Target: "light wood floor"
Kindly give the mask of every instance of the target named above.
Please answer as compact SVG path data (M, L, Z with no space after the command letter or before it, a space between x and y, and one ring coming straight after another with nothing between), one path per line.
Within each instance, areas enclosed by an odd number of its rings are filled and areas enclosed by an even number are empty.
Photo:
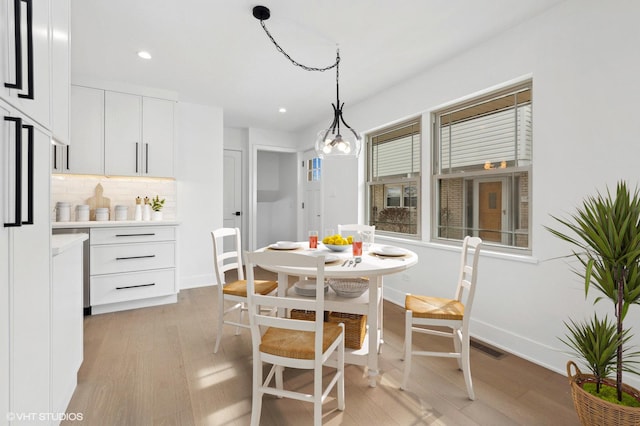
M68 409L68 413L82 413L84 420L66 424L107 425L249 425L251 409L251 346L248 329L235 337L233 328L226 327L220 351L214 355L216 315L216 290L212 287L180 291L178 304L85 317L84 362L78 374L78 385ZM578 420L573 409L568 383L565 377L509 354L497 358L477 349L472 349L471 362L476 401L468 400L463 379L454 359L415 357L409 391L399 391L403 362L399 359L403 341L404 313L400 307L384 302L385 341L380 360L381 374L376 388L369 387L363 367L350 365L346 369L346 410L338 412L334 391L323 409L324 425L578 425ZM261 425L312 425L312 405L288 399L277 399L268 396L264 399ZM311 386L312 374L288 370L284 379L298 388ZM415 346L427 347L427 343L440 345L437 337L419 336L414 339Z

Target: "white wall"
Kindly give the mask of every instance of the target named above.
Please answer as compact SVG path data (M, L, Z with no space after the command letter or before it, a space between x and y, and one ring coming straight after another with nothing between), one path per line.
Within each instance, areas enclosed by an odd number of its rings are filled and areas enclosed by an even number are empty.
M181 223L179 227L178 273L179 284L181 289L217 283L213 274L211 231L223 225L223 213L221 205L223 194L223 114L220 108L181 102L176 105L176 178L178 186L178 219Z
M325 158L323 161L323 168L322 175L324 180L323 193L323 217L324 229L333 229L336 233L338 224L360 223L364 221L358 217L358 187L353 183L358 182L358 162L364 155L357 159L349 158Z
M532 256L508 256L488 252L481 257L478 292L473 314L472 335L559 372L564 372L567 358L558 337L566 334L563 322L570 316L579 320L592 310L592 296L585 302L583 287L564 260L553 259L570 252L570 247L550 235L542 226L553 224L549 214L565 216L574 210L582 198L608 186L614 188L617 180L626 179L632 187L640 182L638 169L640 122L637 118L637 101L640 97L640 57L638 53L640 2L629 0L602 1L574 0L563 3L526 23L420 74L345 111L348 122L360 131L367 131L435 108L440 105L525 75L533 77L534 131L532 186ZM401 304L406 292L451 296L456 275L459 250L429 243L430 153L428 131L426 135L423 162L423 242L398 243L414 250L421 256L419 264L406 272L385 279L385 296ZM326 185L348 188L342 175L332 170L326 170ZM625 322L630 326L640 324L640 308L633 305ZM358 197L344 193L341 204L345 209L356 210ZM319 125L300 134L300 141L312 141ZM601 302L597 308L612 315L611 306ZM626 379L635 388L640 385L637 375ZM634 343L640 345L640 328L636 327Z

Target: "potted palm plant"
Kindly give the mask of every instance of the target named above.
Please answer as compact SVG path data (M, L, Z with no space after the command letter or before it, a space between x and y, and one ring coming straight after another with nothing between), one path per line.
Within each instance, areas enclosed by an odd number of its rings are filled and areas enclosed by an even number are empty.
M612 303L615 321L607 316L600 320L595 313L593 319L582 322L571 320L567 323L568 333L563 341L588 369L593 374L583 374L572 360L568 362L567 367L575 408L583 425L640 425L640 391L623 383L623 372L639 374L636 368L639 353L628 346L631 337L630 330L624 328L623 323L629 308L635 304L640 304L640 197L638 191L630 192L625 182L619 182L614 195L609 191L586 198L569 220L551 216L571 232L567 233L547 227L552 234L574 246L571 256L579 261L573 271L584 280L585 298L592 286L603 295L595 299L594 304L606 299ZM615 372L615 380L611 377Z

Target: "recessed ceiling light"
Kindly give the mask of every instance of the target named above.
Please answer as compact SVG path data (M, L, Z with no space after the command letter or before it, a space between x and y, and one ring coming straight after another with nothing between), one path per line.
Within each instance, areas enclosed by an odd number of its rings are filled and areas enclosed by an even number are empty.
M282 107L280 109L279 107L279 112L281 113L285 113L287 112L286 108Z
M140 58L147 59L151 59L152 57L150 53L146 51L140 51L137 53Z

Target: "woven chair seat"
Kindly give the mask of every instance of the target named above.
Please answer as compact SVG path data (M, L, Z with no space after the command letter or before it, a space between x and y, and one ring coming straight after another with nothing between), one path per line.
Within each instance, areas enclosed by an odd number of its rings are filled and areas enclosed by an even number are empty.
M315 355L314 346L314 332L307 331L287 330L273 327L269 327L262 338L262 341L259 347L260 352L278 356L300 359L314 359ZM342 329L338 324L330 323L324 323L323 342L323 353L339 337Z
M460 302L454 299L441 298L435 297L416 295L407 295L405 301L405 309L413 311L413 318L426 318L452 320L462 320L464 315L464 305Z
M246 280L238 280L224 285L223 290L224 294L246 297L247 295L247 284ZM268 294L277 288L278 285L276 281L256 280L255 283L255 292L263 295Z

